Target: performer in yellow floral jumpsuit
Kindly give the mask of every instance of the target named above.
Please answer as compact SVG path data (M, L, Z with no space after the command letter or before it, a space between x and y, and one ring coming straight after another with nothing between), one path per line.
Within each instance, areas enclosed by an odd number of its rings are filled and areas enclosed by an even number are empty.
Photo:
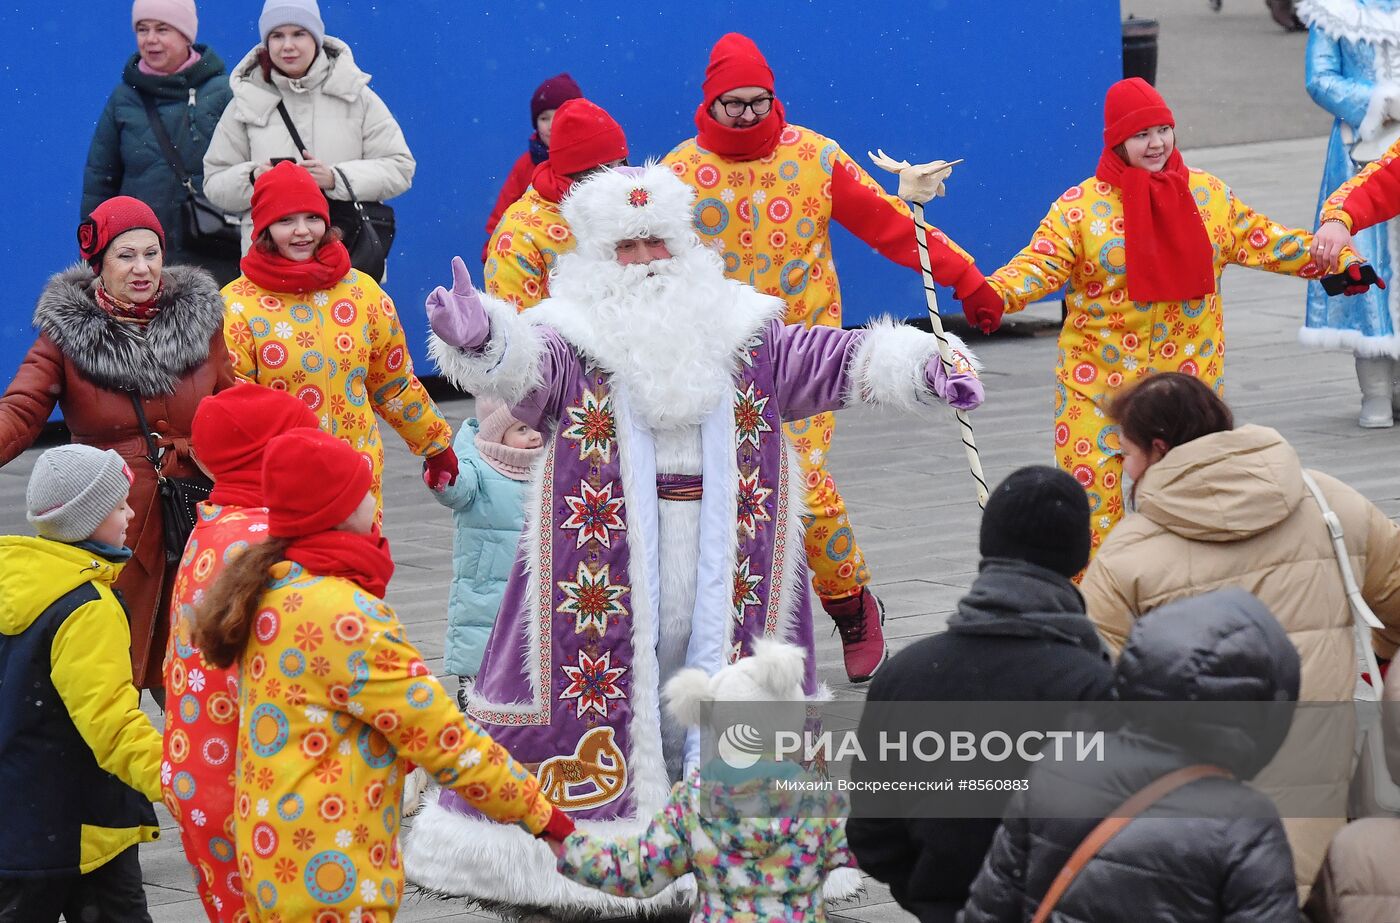
M677 176L696 190L695 216L698 233L720 247L727 275L786 301L788 324L841 326L841 299L831 251L830 224L833 219L893 261L917 270L919 266L913 218L903 202L887 194L833 141L809 129L787 123L781 102L774 95L773 73L752 40L730 32L713 47L703 88L704 99L695 116L699 135L680 144L665 159ZM853 682L868 679L885 654L879 602L864 589L870 574L851 527L842 498L824 462L834 433L831 413L786 425L806 477L809 518L805 549L816 592L841 633L848 676ZM1000 313L1000 298L987 285L968 255L936 232L928 238L935 280L951 287L975 315L980 305Z
M550 157L537 166L527 191L507 209L488 244L484 278L486 292L525 311L548 297L549 276L558 257L574 249L577 243L558 206L576 178L602 167L627 160L626 138L621 127L605 110L585 98L564 101L553 118Z
M1219 287L1220 272L1230 264L1304 277L1318 276L1309 259L1310 233L1281 226L1243 204L1215 175L1186 168L1175 146L1172 113L1153 88L1134 77L1109 89L1105 109L1105 151L1096 175L1067 190L1051 207L1027 247L987 279L1004 299L1006 311L1017 311L1065 286L1068 315L1060 336L1055 405L1054 450L1057 463L1086 487L1091 503L1094 550L1124 513L1121 457L1117 429L1105 416L1101 405L1113 390L1156 371L1185 371L1223 392L1225 343ZM1349 250L1344 266L1360 260Z
M409 640L395 612L381 599L394 568L385 540L373 527L369 472L358 454L321 430L302 428L274 437L264 453L264 496L267 506L267 541L248 548L225 570L208 595L223 617L196 625L196 641L209 662L223 669L238 663L238 753L234 797L234 842L221 841L215 848L236 856L249 918L256 923L328 920L385 923L397 915L405 875L399 849L400 805L407 760L415 762L490 818L524 827L529 833L563 839L573 824L542 795L537 779L459 710Z
M394 304L371 277L352 269L343 244L325 239L328 220L326 201L307 171L293 164L280 164L257 179L253 198L254 244L242 262L243 275L224 288L226 343L238 377L299 396L318 417L321 429L340 438L363 455L371 465L374 493L382 508L383 449L375 414L390 424L414 454L425 457L425 479L455 479L457 467L451 428L417 377ZM303 237L316 255L300 260L294 258Z

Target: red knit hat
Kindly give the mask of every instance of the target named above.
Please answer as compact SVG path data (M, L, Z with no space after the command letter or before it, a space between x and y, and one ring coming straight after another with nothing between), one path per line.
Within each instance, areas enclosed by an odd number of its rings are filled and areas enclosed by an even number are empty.
M258 177L254 184L251 208L254 240L274 222L288 215L305 212L319 216L329 224L329 207L325 196L310 173L302 166L284 160Z
M253 493L241 505L262 505L261 490L264 449L273 438L295 428L317 428L317 417L300 398L283 391L248 382L240 382L232 387L201 400L193 417L191 439L195 455L216 481L216 491L232 484L243 493Z
M1106 148L1111 148L1120 144L1133 135L1148 128L1159 125L1175 126L1174 116L1162 97L1151 84L1138 77L1132 77L1114 83L1106 93L1104 109L1105 126L1103 135Z
M166 244L163 228L153 210L143 202L130 196L116 196L103 202L85 219L78 225L77 236L81 257L95 269L99 268L106 249L115 238L128 231L138 229L147 229L156 233L163 252Z
M552 126L549 159L553 171L559 175L575 174L628 156L626 138L620 125L603 109L589 100L579 98L566 101L558 107Z
M567 73L561 73L542 82L532 96L530 106L532 127L541 114L547 110L558 109L565 101L583 97L583 92L575 80Z
M721 37L712 49L702 89L707 106L724 93L739 87L756 86L774 92L774 76L765 58L754 42L746 36L731 32Z
M269 513L269 536L275 538L294 538L330 530L346 521L371 490L372 480L369 460L337 438L316 429L295 429L271 439L264 453L263 472L263 490Z

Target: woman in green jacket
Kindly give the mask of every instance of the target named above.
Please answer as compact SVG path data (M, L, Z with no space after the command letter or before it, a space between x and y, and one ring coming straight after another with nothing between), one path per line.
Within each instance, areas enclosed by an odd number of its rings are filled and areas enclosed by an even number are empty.
M168 237L167 263L202 266L223 286L238 276L239 249L236 242L220 254L192 250L187 243L179 211L188 194L165 155L148 118L145 100L150 99L194 189L203 191L203 158L221 116L232 97L223 60L204 44L195 44L198 21L194 0L134 0L131 19L138 49L127 62L120 83L113 91L96 126L86 163L80 218L114 195L127 195L142 200L155 211Z

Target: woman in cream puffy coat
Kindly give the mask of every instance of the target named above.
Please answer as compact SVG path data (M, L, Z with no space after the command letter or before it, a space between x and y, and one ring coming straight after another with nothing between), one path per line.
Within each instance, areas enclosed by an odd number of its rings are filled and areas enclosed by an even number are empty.
M1305 472L1294 449L1273 429L1255 425L1235 426L1230 410L1206 383L1180 372L1153 375L1112 402L1107 411L1121 431L1124 471L1135 482L1130 497L1135 510L1114 529L1087 570L1081 587L1089 616L1114 655L1121 651L1136 620L1169 601L1228 586L1242 587L1258 596L1277 617L1302 658L1300 702L1350 702L1357 680L1352 618L1326 522L1304 481ZM1311 738L1296 726L1275 763L1257 778L1259 786L1280 797L1302 897L1317 874L1328 842L1344 821L1354 731L1349 722L1333 721ZM1309 472L1341 524L1354 575L1367 602L1387 628L1376 632L1372 642L1378 656L1393 657L1400 630L1400 527L1353 488L1320 472ZM1327 799L1322 805L1310 800L1288 817L1290 800L1299 794L1299 757L1312 762L1314 796Z
M350 48L341 40L325 35L314 3L268 5L259 24L264 43L251 50L233 70L229 81L233 99L220 121L204 158L204 190L211 202L230 212L244 212L244 252L251 241L250 205L254 178L272 167L272 158L296 158L315 175L328 200L347 201L352 197L335 170L343 171L360 201L383 201L409 190L417 166L399 125L383 101L369 86L370 76L356 65ZM277 108L283 103L306 148L299 151ZM272 21L291 15L299 21L288 23Z

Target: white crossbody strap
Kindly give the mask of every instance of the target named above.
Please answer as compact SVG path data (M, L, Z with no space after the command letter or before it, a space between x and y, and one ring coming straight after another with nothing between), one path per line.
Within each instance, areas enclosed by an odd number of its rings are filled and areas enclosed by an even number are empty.
M1385 627L1366 602L1356 581L1344 539L1344 531L1340 520L1327 503L1319 486L1307 471L1303 469L1301 477L1320 509L1327 525L1346 594L1352 611L1358 643L1374 689L1379 697L1381 675L1371 641L1370 629L1379 629Z

